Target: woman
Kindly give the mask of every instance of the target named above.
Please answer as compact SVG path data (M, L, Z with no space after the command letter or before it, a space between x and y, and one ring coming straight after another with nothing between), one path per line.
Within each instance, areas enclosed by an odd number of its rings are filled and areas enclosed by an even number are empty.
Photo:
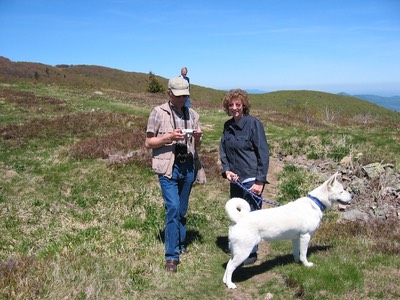
M261 195L267 182L267 175L269 164L269 149L263 125L261 121L249 114L251 105L247 93L240 89L232 89L223 97L223 107L227 114L233 117L225 122L219 150L222 167L222 176L230 181L230 198L239 197L245 199L250 205L252 211L257 210L261 208L261 203L258 203L247 190L249 190L256 195ZM249 257L244 263L246 265L253 264L257 259L258 244L253 249ZM238 181L247 188L245 189L234 182Z

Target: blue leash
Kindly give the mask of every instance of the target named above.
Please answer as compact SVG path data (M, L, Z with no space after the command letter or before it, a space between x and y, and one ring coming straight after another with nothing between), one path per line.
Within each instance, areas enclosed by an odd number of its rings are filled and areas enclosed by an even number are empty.
M262 202L264 202L274 206L282 206L279 203L267 200L255 194L243 185L240 181L236 180L234 180L230 182L232 182L236 184L242 188L244 190L249 193L252 198L254 199L257 204L258 208L261 208L262 204Z

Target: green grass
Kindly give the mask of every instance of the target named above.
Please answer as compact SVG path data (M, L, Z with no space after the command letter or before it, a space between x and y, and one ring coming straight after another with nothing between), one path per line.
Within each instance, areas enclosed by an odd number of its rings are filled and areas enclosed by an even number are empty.
M292 263L290 242L262 244L263 254L258 265L239 269L233 276L240 289L233 291L226 289L222 282L225 265L229 258L227 236L230 222L223 209L228 196L228 183L220 177L218 163L218 146L223 124L229 117L219 108L211 107L207 100L194 102L193 106L198 105L205 138L200 154L207 171L207 185L194 185L189 205L188 228L189 255L183 257L178 274L166 274L163 268L164 247L163 242L164 209L157 179L151 171L149 153L143 149L145 124L151 107L163 101L162 96L122 93L105 89L103 95L94 95L93 91L70 89L56 85L35 85L19 84L2 90L0 104L0 299L264 299L267 293L272 293L276 299L397 299L400 293L397 282L400 259L398 224L340 224L335 210L326 214L323 224L312 240L310 258L317 266L311 269ZM346 154L362 152L361 162L385 161L396 164L399 160L398 130L394 124L364 126L336 123L321 125L321 120L302 118L285 108L277 115L255 101L252 111L264 121L272 155L304 156L313 160L329 157L339 160ZM285 202L305 193L317 183L317 179L306 170L288 164L279 176L278 201ZM116 161L111 160L112 154L121 157ZM198 89L199 94L208 90Z

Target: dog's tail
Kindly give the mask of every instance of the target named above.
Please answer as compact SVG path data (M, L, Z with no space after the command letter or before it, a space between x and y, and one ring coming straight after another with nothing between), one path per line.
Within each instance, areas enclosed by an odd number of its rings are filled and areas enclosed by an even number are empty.
M247 201L241 198L232 198L227 202L225 206L225 210L232 222L237 223L242 217L250 212L250 206Z

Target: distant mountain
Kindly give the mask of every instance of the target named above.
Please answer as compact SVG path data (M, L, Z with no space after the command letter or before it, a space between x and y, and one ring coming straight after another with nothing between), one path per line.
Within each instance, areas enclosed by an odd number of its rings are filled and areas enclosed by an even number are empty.
M386 108L391 110L400 111L400 96L385 97L381 96L373 95L351 95L343 92L338 94L342 95L354 97L374 103L378 105Z
M400 111L400 96L385 97L373 95L352 95L355 97L372 102L389 109L397 111Z
M266 91L255 89L246 89L246 92L249 94L262 94L267 93Z

